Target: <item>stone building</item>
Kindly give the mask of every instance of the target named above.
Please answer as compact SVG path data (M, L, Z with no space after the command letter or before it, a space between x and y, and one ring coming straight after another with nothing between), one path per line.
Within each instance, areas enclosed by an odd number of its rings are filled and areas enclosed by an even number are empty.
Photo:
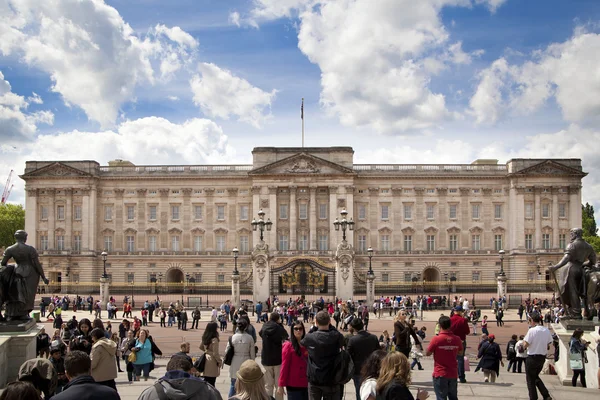
M353 246L350 273L355 292L364 292L364 275L369 267L368 248L373 247L372 263L377 287L412 282L440 285L450 280L468 284L494 281L499 267L498 250L507 251L503 266L510 281L542 281L547 264L561 259L570 228L581 225L581 183L584 173L579 159L513 159L501 165L495 160L479 160L467 165L354 164L351 147L305 148L281 148L261 147L253 149L253 165L220 165L138 166L120 159L103 166L94 161L28 161L22 179L26 180L26 226L30 243L37 247L47 275L54 283L97 282L102 272L101 251L108 252L107 271L113 283L180 282L190 279L196 284L229 284L233 267L232 248L239 248L238 266L242 275L251 276L255 287L267 277L269 292L288 291L302 280L302 289L324 293L336 277L336 250L343 234L334 230L333 222L344 208L355 223L353 232L348 231L348 243ZM272 229L263 233L269 256L263 259L252 257L260 233L252 230L251 223L261 208L272 223ZM267 269L256 270L256 263L267 263ZM295 270L302 261L302 270Z

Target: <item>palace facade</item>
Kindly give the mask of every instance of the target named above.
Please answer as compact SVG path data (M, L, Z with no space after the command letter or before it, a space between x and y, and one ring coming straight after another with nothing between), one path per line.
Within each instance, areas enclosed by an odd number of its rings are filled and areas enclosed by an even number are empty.
M237 264L242 275L253 271L253 251L261 233L253 231L251 223L261 208L273 227L263 235L268 248L269 271L282 271L296 259L305 259L327 271L336 269L336 249L343 237L332 224L344 208L354 220L354 231L347 231L348 243L353 246L352 259L355 288L360 285L369 266L368 247L374 248L372 263L377 285L416 281L441 282L453 277L460 282L494 281L500 267L499 250L506 250L503 266L509 280L539 281L549 262L556 262L561 258L572 227L581 226L581 183L584 176L580 159L513 159L502 165L493 160L479 160L467 165L354 164L351 147L305 148L283 148L261 147L253 149L253 165L206 165L138 166L120 159L103 166L94 161L28 161L22 179L26 180L26 230L31 244L36 246L47 275L54 283L98 282L104 268L100 252L108 252L107 271L113 283L170 282L229 283L233 265L232 248L239 248Z

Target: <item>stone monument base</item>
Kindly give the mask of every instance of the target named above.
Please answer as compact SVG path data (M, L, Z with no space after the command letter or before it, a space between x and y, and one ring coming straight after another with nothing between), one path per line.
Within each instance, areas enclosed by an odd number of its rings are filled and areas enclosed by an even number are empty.
M559 359L555 364L555 368L560 381L563 386L572 386L571 381L573 374L569 361L569 344L574 330L580 328L584 330L583 340L591 342L586 353L588 360L584 365L586 373L586 380L588 388L598 389L598 382L595 378L598 370L598 346L595 340L599 338L598 331L598 327L600 324L597 320L593 321L571 320L564 320L557 324L551 324L551 328L557 335L559 339Z
M44 326L36 324L35 320L31 319L19 324L15 323L18 321L0 323L0 388L4 388L8 382L16 381L20 366L26 361L36 357L36 343L37 335Z

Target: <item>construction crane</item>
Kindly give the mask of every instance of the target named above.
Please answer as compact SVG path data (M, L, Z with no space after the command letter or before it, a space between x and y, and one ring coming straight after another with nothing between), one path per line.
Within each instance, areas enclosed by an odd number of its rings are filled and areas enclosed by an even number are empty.
M13 172L12 168L7 179L2 196L1 201L2 204L5 204L15 184L11 184L12 178L14 171Z

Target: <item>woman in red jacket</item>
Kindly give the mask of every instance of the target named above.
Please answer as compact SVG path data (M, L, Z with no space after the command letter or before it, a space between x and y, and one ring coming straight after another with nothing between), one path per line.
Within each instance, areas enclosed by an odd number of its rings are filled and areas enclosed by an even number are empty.
M308 353L305 347L300 345L300 341L305 337L305 329L303 323L298 321L291 328L290 341L285 342L282 348L282 362L278 386L278 394L282 397L287 389L287 398L290 400L308 400L308 388L307 371Z

